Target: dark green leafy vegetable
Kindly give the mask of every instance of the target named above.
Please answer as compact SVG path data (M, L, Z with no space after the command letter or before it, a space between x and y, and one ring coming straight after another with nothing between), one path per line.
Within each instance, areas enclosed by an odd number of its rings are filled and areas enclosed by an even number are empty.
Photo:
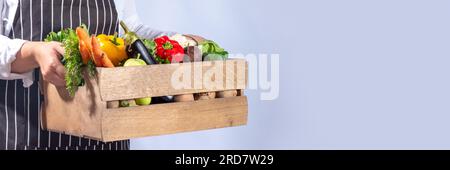
M144 44L148 50L152 55L155 55L156 51L156 43L152 40L144 39L142 40Z
M49 33L45 39L46 42L54 41L59 42L63 42L64 38L65 40L69 35L67 30L62 30L64 31L57 32L53 32Z
M65 67L66 71L65 79L66 83L66 88L71 96L73 97L79 86L83 86L85 81L82 72L84 65L82 61L81 55L79 51L79 41L75 31L72 29L65 29L57 33L55 32L49 33L45 39L46 42L54 41L62 43L64 47L65 51L62 61ZM87 66L90 77L95 75L95 66L92 61Z

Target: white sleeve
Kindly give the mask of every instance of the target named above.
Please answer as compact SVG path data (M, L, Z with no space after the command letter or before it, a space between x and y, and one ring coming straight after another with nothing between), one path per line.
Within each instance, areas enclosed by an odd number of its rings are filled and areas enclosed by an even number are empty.
M148 39L152 39L164 35L171 36L177 34L174 32L163 31L155 29L154 29L144 24L140 19L136 10L135 1L133 0L127 0L126 2L123 0L117 0L115 1L117 8L117 10L119 14L119 19L125 22L125 23L129 28L131 31L135 32L142 38ZM123 35L123 31L121 28L119 34Z
M5 80L13 80L22 79L24 84L23 85L24 87L28 87L32 85L34 80L33 79L33 71L27 72L29 73L19 74L11 73L11 63L16 59L16 55L20 50L25 41L20 39L11 39L5 36L1 35L0 36L0 79Z

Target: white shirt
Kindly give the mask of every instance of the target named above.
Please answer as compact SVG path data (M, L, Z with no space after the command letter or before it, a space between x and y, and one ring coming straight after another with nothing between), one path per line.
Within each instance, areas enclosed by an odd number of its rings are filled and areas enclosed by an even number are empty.
M19 74L11 73L11 64L15 59L18 52L21 48L25 41L20 39L11 39L7 37L12 29L13 20L14 20L19 0L0 0L0 69L0 79L5 80L9 80L22 79L24 83L23 86L28 87L33 84L33 71L23 74ZM173 35L173 32L164 32L153 29L143 24L140 19L136 11L135 0L115 0L115 2L118 14L120 20L124 21L130 29L136 32L140 37L149 39L154 38L158 36L165 35ZM122 35L122 30L120 30L119 34Z

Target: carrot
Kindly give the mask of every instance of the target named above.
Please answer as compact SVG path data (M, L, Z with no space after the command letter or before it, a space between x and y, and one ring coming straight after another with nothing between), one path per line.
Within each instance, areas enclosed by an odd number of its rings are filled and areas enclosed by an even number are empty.
M111 61L106 54L106 53L101 50L100 45L98 39L94 36L92 36L91 40L92 44L93 54L94 58L93 56L94 61L98 67L102 67L113 68L114 66ZM102 65L97 65L97 63L99 63Z
M82 60L84 64L88 64L88 63L91 58L90 52L84 41L79 41L79 50L81 54Z
M102 61L103 51L102 51L98 42L98 41L95 36L92 36L91 40L92 44L92 48L93 54L92 58L97 67L101 67L103 66Z
M81 27L77 27L76 29L76 33L80 41L84 41L88 47L92 47L91 46L90 37L86 30L85 29ZM88 48L90 49L92 48Z
M79 41L79 48L82 58L84 64L87 64L90 59L93 58L92 44L91 41L90 37L87 32L83 27L77 27L76 29L76 33L78 37ZM95 63L97 67L99 65L94 59L94 63Z
M109 68L113 68L115 67L111 60L108 58L107 54L103 52L102 59L102 63L104 67Z

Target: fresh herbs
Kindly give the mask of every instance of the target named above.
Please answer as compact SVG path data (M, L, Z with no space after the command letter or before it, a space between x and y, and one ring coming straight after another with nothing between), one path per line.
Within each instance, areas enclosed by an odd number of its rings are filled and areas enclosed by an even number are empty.
M144 39L142 40L144 44L149 51L152 55L155 55L156 51L156 45L155 41L146 39Z
M76 32L72 29L65 29L59 32L53 32L49 34L45 39L46 42L54 41L62 43L64 47L65 51L62 61L65 67L66 71L65 79L66 83L66 88L71 96L74 96L76 91L78 90L78 87L84 85L85 80L84 80L82 71L84 66L79 49L79 41ZM87 64L88 71L90 76L95 76L95 66L92 61Z

